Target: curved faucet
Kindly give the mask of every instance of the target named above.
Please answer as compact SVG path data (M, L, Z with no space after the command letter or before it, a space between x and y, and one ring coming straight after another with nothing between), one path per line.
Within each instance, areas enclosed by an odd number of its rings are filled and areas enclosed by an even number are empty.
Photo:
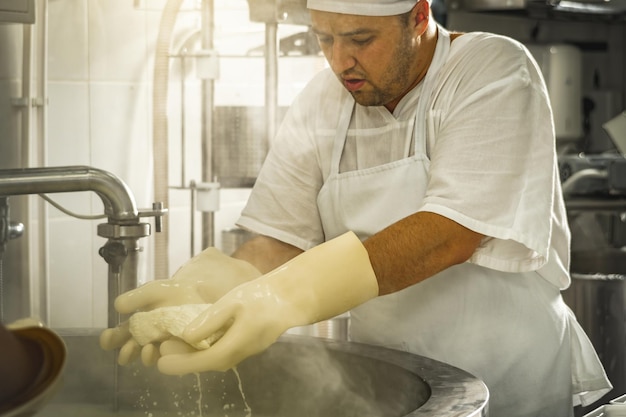
M88 191L94 191L100 196L110 223L120 224L138 222L139 216L134 198L130 190L125 183L112 174L106 171L87 166L68 166L64 167L29 168L19 169L0 170L0 196Z
M115 311L113 304L116 296L137 286L138 255L141 250L137 240L150 235L150 223L140 223L140 217L155 217L156 232L160 231L160 218L168 212L159 202L154 204L152 210L139 212L132 193L127 185L115 175L103 170L87 166L66 166L61 167L28 168L0 170L0 200L6 201L6 197L17 195L92 191L98 194L103 203L108 222L98 225L97 231L98 235L108 239L104 246L100 248L99 254L104 258L108 265L108 326L116 326L120 321L120 317ZM10 224L8 217L0 222L0 226ZM0 234L0 238L4 235L8 239L9 233ZM1 248L7 241L0 241ZM2 212L8 213L8 209Z

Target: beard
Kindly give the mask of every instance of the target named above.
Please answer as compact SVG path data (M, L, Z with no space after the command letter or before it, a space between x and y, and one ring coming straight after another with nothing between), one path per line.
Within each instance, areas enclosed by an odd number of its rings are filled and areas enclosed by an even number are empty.
M405 94L414 81L413 69L414 65L414 61L411 36L405 34L397 45L390 59L391 64L388 69L379 80L375 81L365 78L371 88L365 91L359 90L351 92L352 96L358 104L365 106L382 106Z

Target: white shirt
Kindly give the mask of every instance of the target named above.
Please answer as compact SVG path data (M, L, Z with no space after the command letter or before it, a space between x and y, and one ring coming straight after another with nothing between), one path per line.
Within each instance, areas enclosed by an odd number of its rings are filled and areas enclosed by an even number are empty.
M494 415L537 416L571 415L571 394L586 405L601 396L610 387L593 347L558 292L569 284L569 232L557 171L551 108L540 72L526 48L511 39L484 33L465 34L452 42L448 57L435 74L431 97L422 97L420 84L402 100L391 115L384 107L355 106L346 135L342 110L352 99L330 71L321 72L307 87L288 112L238 225L306 249L333 237L345 227L360 229L362 239L393 222L395 206L439 213L487 237L468 262L452 267L403 291L375 298L353 310L351 334L354 340L401 349L450 363L483 378L493 395L490 407ZM390 181L397 168L418 158L425 169L418 182L408 175L419 170L398 170L408 174ZM331 166L334 142L339 137L346 139L339 164ZM414 122L426 127L426 144L422 135L413 147ZM415 117L417 103L428 99L426 117ZM393 196L393 201L370 199L367 195L378 192ZM341 174L343 187L338 186L337 165ZM329 236L324 236L321 214ZM416 158L407 158L414 149Z
M560 289L569 286L569 236L557 172L552 116L546 89L539 69L523 45L508 38L486 33L468 33L452 42L449 58L439 73L428 116L428 152L431 159L430 179L422 210L441 214L487 237L470 261L480 265L507 272L536 270L545 266L550 255L558 261L541 274ZM238 222L240 226L281 240L303 249L311 248L325 240L316 205L317 195L329 172L330 156L341 107L350 96L329 69L317 75L296 99L285 118L256 183L250 199ZM355 137L349 133L341 165L341 171L371 167L406 157L412 148L408 142L420 85L401 100L392 115L385 107L356 106L350 128L369 129L375 135Z

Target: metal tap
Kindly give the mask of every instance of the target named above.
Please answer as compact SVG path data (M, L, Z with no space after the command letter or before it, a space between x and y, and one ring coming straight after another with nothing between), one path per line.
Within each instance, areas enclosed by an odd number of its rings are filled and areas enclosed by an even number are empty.
M24 229L24 224L17 222L10 221L9 206L7 197L0 197L0 262L2 260L6 246L9 240L15 239L22 236Z
M98 235L108 239L99 252L108 264L108 326L115 326L121 321L113 306L116 296L137 286L138 255L141 250L137 240L150 235L150 223L140 223L140 217L155 217L158 231L161 217L168 212L160 203L155 203L152 210L139 212L132 193L126 184L116 176L106 171L87 166L67 166L63 167L32 168L0 170L0 198L18 195L92 191L98 194L104 205L104 213L107 217L107 223L99 224L97 230ZM10 219L4 219L3 223L9 224Z

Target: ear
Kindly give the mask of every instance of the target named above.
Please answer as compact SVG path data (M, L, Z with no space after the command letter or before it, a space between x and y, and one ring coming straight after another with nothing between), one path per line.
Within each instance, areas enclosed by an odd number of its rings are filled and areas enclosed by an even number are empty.
M421 36L427 29L430 17L430 4L428 0L419 0L414 7L411 13L411 21L418 36Z

